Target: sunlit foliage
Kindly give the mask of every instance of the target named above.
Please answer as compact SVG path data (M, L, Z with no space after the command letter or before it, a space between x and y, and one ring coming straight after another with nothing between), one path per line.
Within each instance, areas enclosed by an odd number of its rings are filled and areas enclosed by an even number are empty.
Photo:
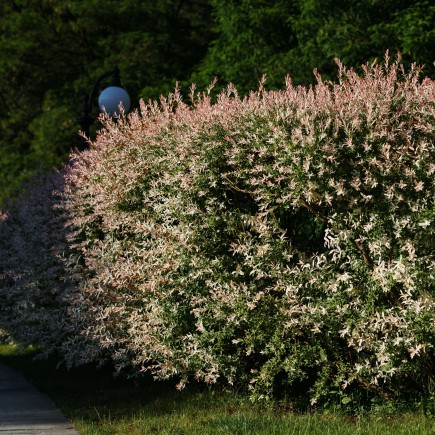
M242 99L231 84L213 104L207 92L196 95L193 86L189 102L183 102L178 90L159 103L141 104L140 110L115 122L104 118L104 129L86 152L72 154L69 166L59 173L55 197L45 186L18 207L19 227L12 211L1 219L2 252L13 246L13 259L1 258L2 327L15 332L17 338L60 350L68 365L111 359L118 371L136 375L150 370L159 380L178 376L180 388L192 378L209 383L235 384L250 391L254 399L284 398L311 406L365 399L407 397L411 394L432 395L435 351L434 304L435 152L434 146L435 86L430 78L421 79L418 66L405 71L398 62L390 63L387 54L384 65L364 65L362 76L338 63L338 83L332 84L317 76L317 84L311 88L294 87L288 77L283 91L266 91L262 80L259 90ZM38 308L52 294L53 307ZM53 261L61 273L47 275ZM33 335L29 320L38 325Z

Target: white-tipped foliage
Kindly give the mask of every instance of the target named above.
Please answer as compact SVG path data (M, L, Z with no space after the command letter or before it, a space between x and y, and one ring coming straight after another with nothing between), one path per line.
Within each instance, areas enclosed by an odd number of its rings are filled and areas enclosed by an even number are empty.
M259 91L242 100L231 86L212 103L208 94L191 95L191 103L185 105L177 91L159 103L141 104L141 110L115 123L109 120L88 151L74 154L63 179L62 199L47 195L48 204L57 203L56 213L62 213L66 227L47 242L52 245L57 235L64 234L68 254L53 256L70 284L59 290L51 285L31 294L44 299L53 290L62 316L52 319L72 326L56 345L70 364L110 358L118 370L136 374L150 370L157 379L180 377L180 388L192 377L209 383L224 382L240 384L251 391L254 398L300 397L313 404L362 392L390 397L413 388L425 394L432 393L435 354L434 203L435 154L434 150L435 86L431 79L420 80L418 67L405 74L397 62L389 66L387 57L385 66L367 65L362 76L339 65L338 84L319 82L311 88L295 88L288 79L285 91ZM13 252L19 264L24 255L19 243L34 243L49 223L40 222L34 229L30 214L6 238L17 234ZM27 283L7 284L8 308L19 314L16 304L28 303ZM18 327L20 333L43 344L47 331L30 333L27 309ZM15 266L1 261L1 273L9 279ZM47 310L33 312L39 323ZM32 273L42 273L31 260ZM10 225L5 215L1 226Z

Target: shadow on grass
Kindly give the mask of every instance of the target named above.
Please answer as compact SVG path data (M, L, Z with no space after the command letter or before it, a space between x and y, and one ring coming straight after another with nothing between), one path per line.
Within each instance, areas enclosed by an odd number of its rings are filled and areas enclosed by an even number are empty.
M380 435L391 434L424 434L435 433L435 419L414 412L401 415L354 417L333 414L327 415L295 414L288 409L271 409L252 404L247 398L233 393L220 392L200 384L192 384L180 392L175 389L175 382L154 382L151 375L139 380L113 377L111 367L96 368L90 365L74 369L56 368L57 362L54 358L47 360L35 360L36 349L17 350L13 345L0 345L0 360L22 372L36 387L51 397L67 418L71 420L80 432L87 435L130 434L184 434L189 435L220 434L291 434L306 435L330 433L335 434L362 434Z
M77 418L91 422L106 420L114 421L138 414L149 414L156 417L183 411L195 414L200 413L205 413L212 408L231 413L231 407L237 406L242 399L238 399L235 395L222 392L215 392L202 384L192 384L182 391L175 390L176 381L155 382L149 374L140 379L129 379L119 376L114 378L112 368L108 366L100 368L89 365L68 370L62 367L57 368L57 361L54 357L47 360L36 360L37 350L30 348L22 350L10 345L0 345L0 360L22 372L39 390L50 396L67 417L73 420Z

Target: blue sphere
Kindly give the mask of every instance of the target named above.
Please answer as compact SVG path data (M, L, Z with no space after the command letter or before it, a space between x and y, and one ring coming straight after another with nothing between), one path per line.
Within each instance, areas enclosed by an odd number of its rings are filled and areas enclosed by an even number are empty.
M117 86L111 86L104 89L101 93L98 100L98 104L102 112L104 111L112 117L118 116L120 111L119 108L121 102L126 114L130 107L130 97L128 93L122 88Z

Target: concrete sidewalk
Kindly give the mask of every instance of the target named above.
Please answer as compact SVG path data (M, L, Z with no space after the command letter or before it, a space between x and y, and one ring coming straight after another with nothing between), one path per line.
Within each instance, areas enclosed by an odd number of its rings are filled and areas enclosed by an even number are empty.
M52 400L40 392L17 371L1 363L0 364L0 435L7 434L39 434L62 435L78 435L72 424L63 416Z

